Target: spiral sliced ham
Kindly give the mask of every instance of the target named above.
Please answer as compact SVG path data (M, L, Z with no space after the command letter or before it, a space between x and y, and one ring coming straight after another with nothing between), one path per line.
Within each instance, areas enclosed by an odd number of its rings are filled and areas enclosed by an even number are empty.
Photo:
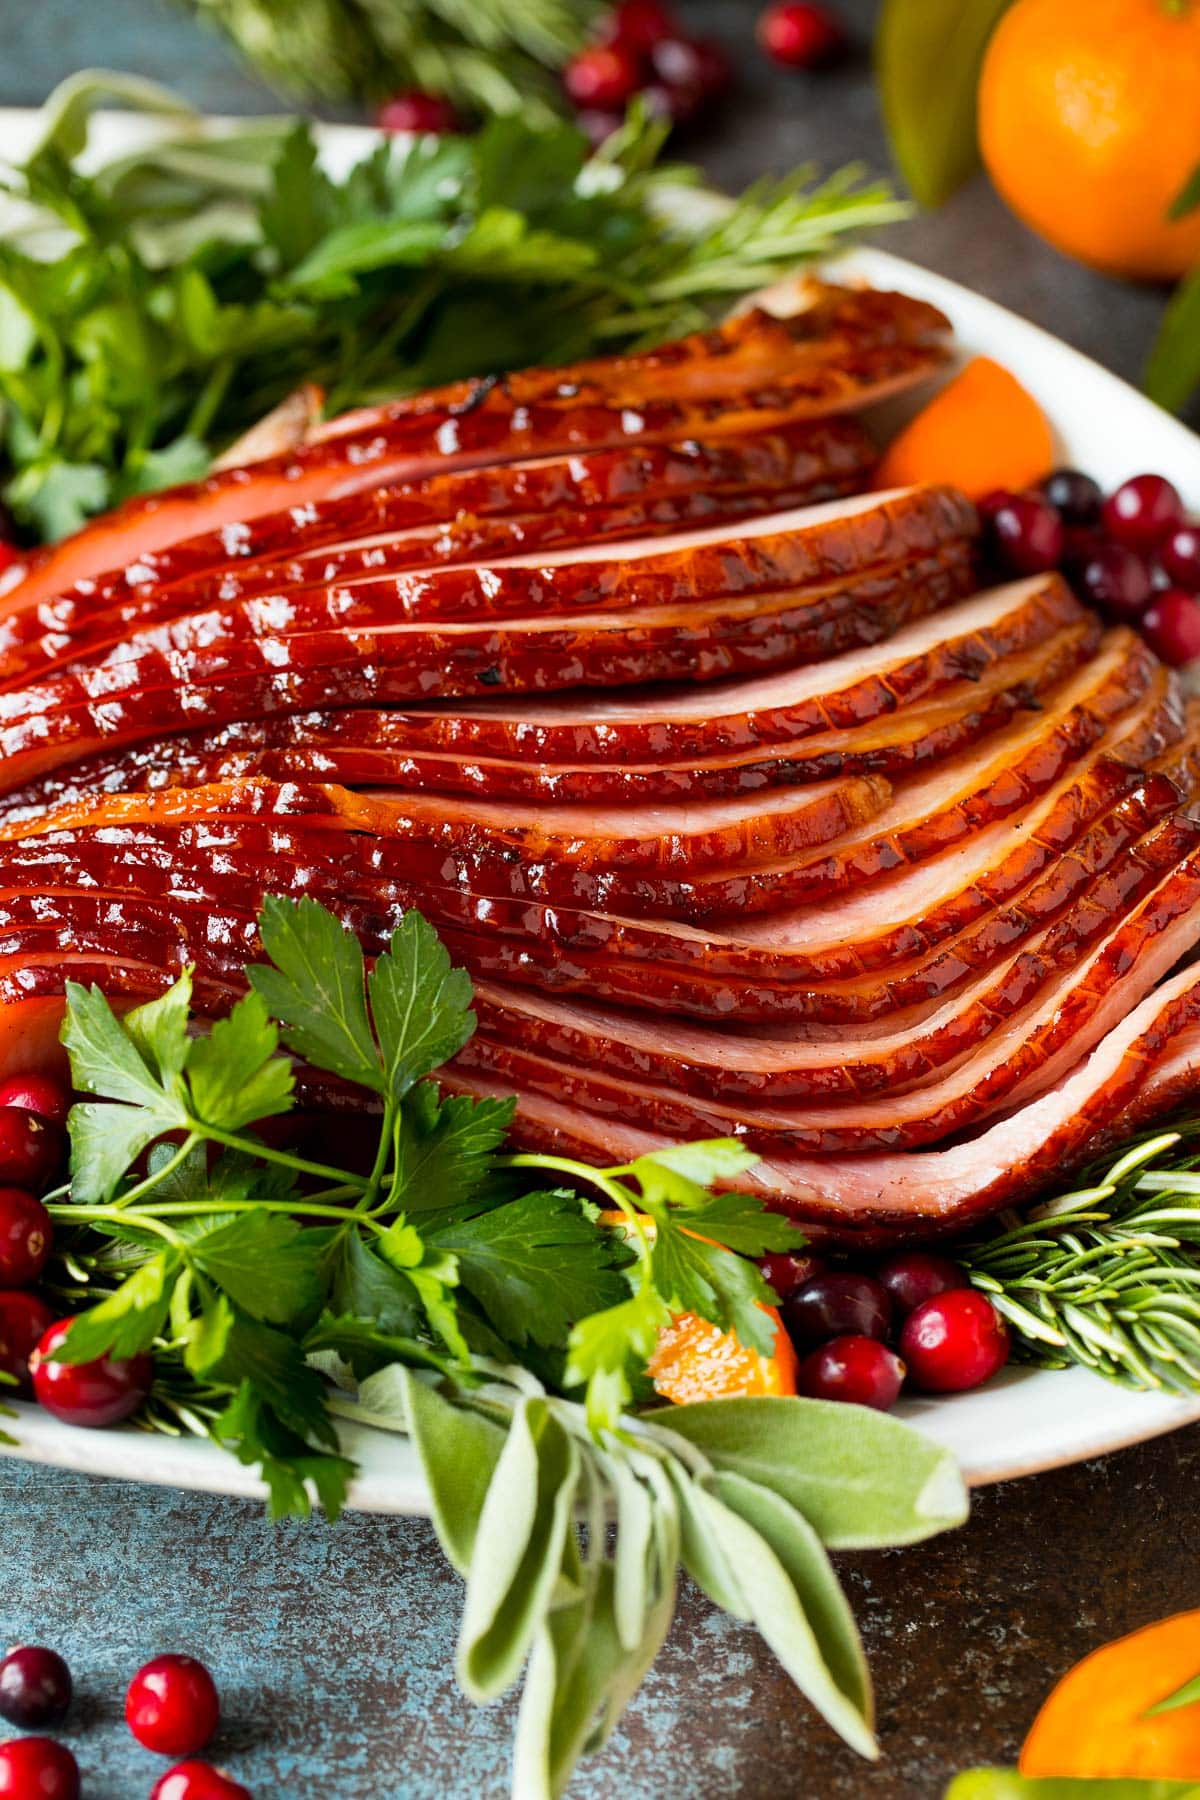
M257 460L121 508L9 578L0 597L0 1071L53 1067L66 980L95 980L120 1008L154 996L190 964L199 1012L217 1017L242 992L266 893L318 898L377 955L406 911L418 907L476 977L478 1030L444 1077L464 1094L518 1093L517 1139L614 1163L697 1134L740 1136L763 1158L745 1181L820 1234L865 1244L946 1233L1036 1193L1101 1145L1189 1100L1200 1062L1200 822L1200 708L1130 629L1108 629L1055 574L980 590L976 509L948 486L864 494L874 448L852 411L938 367L948 351L944 320L906 298L800 282L715 330L650 351L406 397L247 447ZM354 1105L354 1094L299 1071L313 1103Z

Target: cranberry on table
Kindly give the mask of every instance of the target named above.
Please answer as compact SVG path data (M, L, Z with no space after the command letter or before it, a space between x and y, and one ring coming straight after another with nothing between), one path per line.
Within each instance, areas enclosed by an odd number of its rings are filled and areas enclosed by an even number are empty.
M166 1654L149 1661L134 1677L125 1696L125 1718L133 1735L145 1748L170 1756L191 1756L206 1746L218 1727L220 1710L217 1689L207 1668L195 1658L181 1654Z
M606 43L619 42L640 55L650 52L660 41L679 36L679 23L671 9L656 0L623 0L605 16L601 26L601 40Z
M177 1765L161 1777L151 1791L150 1800L252 1800L249 1790L218 1769L203 1761L189 1760Z
M622 108L641 87L643 72L642 64L638 55L621 41L608 44L595 44L580 50L567 64L563 74L564 88L573 105L580 109L609 111Z
M28 1396L32 1393L32 1377L30 1369L30 1357L40 1341L55 1321L55 1311L38 1295L25 1290L0 1291L0 1369L17 1381L16 1394Z
M802 1251L769 1253L760 1260L759 1267L764 1278L782 1300L816 1276L825 1272L825 1264L820 1258Z
M976 1289L967 1288L948 1291L926 1300L907 1317L900 1334L899 1350L915 1386L935 1393L965 1391L985 1383L1007 1362L1010 1349L1008 1327L989 1299Z
M848 48L847 34L840 20L826 7L797 0L780 0L761 15L757 29L759 43L772 59L783 66L808 69L826 65L840 58Z
M452 103L444 97L416 90L399 92L382 104L376 113L376 124L383 132L434 135L454 134L462 130L462 123Z
M17 1108L58 1125L65 1125L70 1109L70 1095L61 1083L44 1075L31 1074L13 1076L0 1083L0 1108Z
M1008 497L991 511L987 523L992 544L1006 568L1018 574L1031 575L1057 568L1062 558L1065 545L1065 532L1061 517L1044 495L1033 493L1018 493Z
M74 1757L66 1747L49 1738L35 1736L11 1740L0 1744L0 1800L78 1800L80 1793L79 1769Z
M899 1396L905 1374L905 1364L895 1352L875 1338L859 1335L845 1335L831 1340L811 1352L798 1365L796 1380L797 1392L806 1397L864 1405L882 1411L889 1411Z
M1171 588L1156 595L1143 616L1142 627L1145 637L1158 656L1171 666L1180 667L1200 656L1200 597L1177 588Z
M128 1418L140 1408L150 1391L153 1379L153 1362L149 1353L122 1360L105 1356L88 1363L74 1364L56 1360L54 1352L61 1347L73 1320L60 1320L47 1330L29 1358L34 1392L41 1405L64 1422L88 1428L104 1428Z
M26 1730L61 1722L68 1711L72 1695L72 1679L66 1661L53 1650L39 1646L19 1646L9 1651L0 1663L0 1717Z
M782 1315L789 1334L799 1348L807 1348L844 1335L864 1336L881 1340L886 1338L891 1323L892 1303L886 1289L871 1277L853 1271L830 1271L815 1276L788 1296L782 1307Z
M1103 495L1099 484L1086 473L1074 469L1064 468L1055 471L1041 482L1040 490L1057 511L1066 525L1092 525L1099 520L1103 503Z
M1200 593L1200 524L1183 524L1170 534L1161 547L1160 556L1163 570L1172 583L1192 593Z
M36 1281L48 1261L53 1241L53 1226L46 1208L34 1195L21 1188L0 1187L0 1289L24 1288Z
M961 1266L945 1256L917 1250L896 1253L876 1270L876 1277L889 1293L897 1316L903 1318L927 1300L940 1293L969 1286L969 1279Z
M720 44L710 39L691 39L674 36L665 38L653 46L649 53L650 65L657 79L669 89L682 89L703 99L715 99L727 92L732 82L733 71L728 56Z
M1176 488L1162 476L1144 473L1124 483L1106 501L1103 508L1103 518L1106 528L1117 541L1139 550L1152 549L1184 522L1184 510L1182 500Z
M1154 593L1151 571L1144 558L1124 545L1113 542L1103 542L1097 545L1074 566L1072 573L1084 595L1103 610L1118 620L1135 623L1140 620Z

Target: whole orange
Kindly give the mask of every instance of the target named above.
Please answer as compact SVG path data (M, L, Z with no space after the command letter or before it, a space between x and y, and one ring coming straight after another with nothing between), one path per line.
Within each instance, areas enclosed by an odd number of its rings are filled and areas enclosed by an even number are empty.
M1026 223L1062 251L1107 272L1147 279L1173 279L1200 263L1200 210L1174 222L1166 214L1200 163L1200 0L1017 0L1000 22L986 52L979 94L980 145L985 163L1001 196Z

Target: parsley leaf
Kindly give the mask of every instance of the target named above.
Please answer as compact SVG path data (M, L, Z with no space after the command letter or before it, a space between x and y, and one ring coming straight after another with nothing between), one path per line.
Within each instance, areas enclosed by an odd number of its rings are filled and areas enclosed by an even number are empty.
M613 1265L619 1250L581 1212L577 1197L559 1191L530 1193L475 1218L442 1227L431 1234L429 1242L454 1253L460 1284L474 1296L493 1325L512 1345L521 1346L531 1340L545 1349L565 1345L572 1323L619 1301L627 1285Z
M392 936L388 950L377 959L368 982L373 1020L384 1060L389 1094L397 1102L422 1078L449 1060L462 1048L474 1030L475 1018L471 1010L472 986L466 971L453 968L448 953L431 925L417 911L408 911Z
M422 1082L412 1090L403 1104L390 1193L391 1203L414 1213L454 1207L469 1199L488 1177L494 1152L501 1146L511 1121L516 1102L488 1100L476 1102L465 1096L441 1097L434 1082Z
M252 993L240 1001L226 1019L215 1021L209 1036L193 1039L187 1057L188 1081L195 1113L203 1120L218 1124L225 1131L234 1132L253 1122L287 1112L292 1104L293 1078L289 1063L276 1055L280 1036L259 993Z
M270 896L265 900L260 923L262 942L272 966L254 965L247 970L247 977L273 1017L286 1021L282 1040L299 1055L330 1071L379 1093L385 1091L384 1077L367 1012L364 959L359 942L323 907L308 897L295 903Z
M296 1220L284 1215L257 1209L224 1216L214 1215L192 1223L185 1236L189 1260L252 1318L280 1325L310 1319L319 1309L324 1288L320 1278L321 1246L313 1243Z

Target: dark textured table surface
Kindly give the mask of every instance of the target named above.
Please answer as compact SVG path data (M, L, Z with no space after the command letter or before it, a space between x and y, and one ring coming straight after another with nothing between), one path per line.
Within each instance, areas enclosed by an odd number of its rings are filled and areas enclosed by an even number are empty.
M212 1664L229 1702L220 1747L260 1800L486 1800L505 1794L511 1709L473 1710L455 1690L451 1670L460 1592L426 1523L362 1518L270 1526L253 1505L107 1482L0 1463L0 1636L57 1644L74 1662L80 1693L74 1736L90 1800L140 1800L159 1771L119 1723L122 1686L141 1659L167 1647L189 1648ZM1200 1468L1200 1428L1100 1462L980 1493L968 1527L927 1547L845 1561L844 1570L877 1681L884 1757L875 1769L859 1763L813 1718L758 1641L689 1594L664 1654L609 1749L582 1772L571 1792L586 1800L616 1792L630 1800L937 1800L951 1772L978 1762L1011 1760L1049 1682L1092 1647L1172 1611L1200 1605L1193 1519ZM1161 309L1161 296L1108 283L1065 262L1012 222L980 180L941 213L893 230L888 245L1002 300L1130 378L1136 378ZM256 110L271 101L221 45L154 0L0 0L0 104L35 104L60 77L87 63L132 68L175 84L212 110ZM751 48L751 0L684 0L685 10L738 47L746 76L740 101L693 152L727 186L813 158L831 166L853 156L884 167L886 154L865 64L819 81L793 80L765 68ZM865 32L873 7L847 6Z

